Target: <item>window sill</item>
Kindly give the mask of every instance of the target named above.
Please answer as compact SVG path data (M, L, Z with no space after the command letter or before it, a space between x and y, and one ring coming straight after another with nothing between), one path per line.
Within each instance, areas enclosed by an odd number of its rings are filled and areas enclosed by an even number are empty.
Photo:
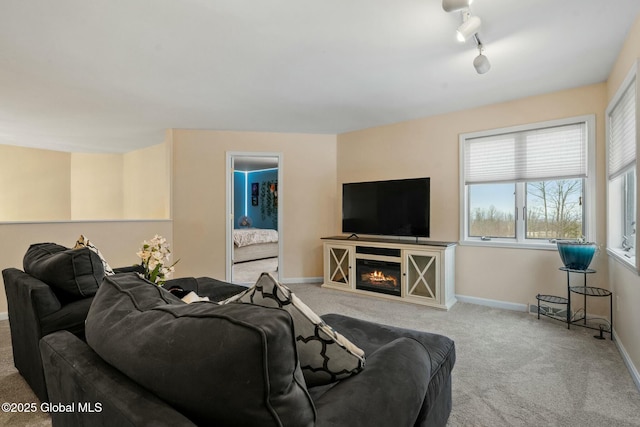
M635 264L636 262L636 257L630 257L628 253L619 249L607 248L607 252L610 257L624 266L636 274L640 274Z
M512 242L497 240L484 241L476 240L464 240L459 242L460 245L465 246L487 247L504 248L516 249L541 250L557 250L557 245L554 243L528 243Z

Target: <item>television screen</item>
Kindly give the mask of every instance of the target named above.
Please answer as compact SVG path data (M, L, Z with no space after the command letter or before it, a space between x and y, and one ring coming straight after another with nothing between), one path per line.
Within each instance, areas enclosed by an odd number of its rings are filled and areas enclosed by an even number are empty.
M430 178L407 179L343 184L342 227L343 233L398 236L429 237L430 197Z

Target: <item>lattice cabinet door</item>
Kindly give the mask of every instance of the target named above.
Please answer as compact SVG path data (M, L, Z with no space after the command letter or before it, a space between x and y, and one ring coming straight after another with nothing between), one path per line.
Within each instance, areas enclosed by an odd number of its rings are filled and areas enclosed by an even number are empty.
M326 264L326 276L330 284L348 288L352 288L352 267L353 263L352 259L353 255L353 247L334 245L326 245L326 252L325 256Z
M412 251L404 250L404 263L405 297L436 301L440 303L440 270L439 266L440 260L440 254L436 252Z

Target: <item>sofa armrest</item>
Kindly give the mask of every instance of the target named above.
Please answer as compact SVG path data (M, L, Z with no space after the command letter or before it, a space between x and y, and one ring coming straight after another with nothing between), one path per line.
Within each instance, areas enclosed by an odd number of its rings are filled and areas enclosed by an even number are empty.
M136 264L136 265L121 267L115 268L113 269L114 273L118 274L119 273L132 273L130 272L139 273L144 273L144 268L141 264Z
M191 277L185 277L167 280L162 287L168 291L173 287L177 287L187 292L192 291L202 297L207 297L210 301L217 302L224 300L241 292L247 290L247 286L238 285L230 283L207 277L201 277L197 278Z
M193 290L199 295L208 297L211 301L216 302L222 301L248 289L246 286L238 285L207 277L196 277L197 286L197 290Z
M317 411L317 427L339 426L366 427L375 425L394 426L413 426L418 418L426 395L431 374L430 368L431 364L429 353L422 344L414 339L403 337L386 344L367 357L366 365L363 371L356 375L341 381L314 401Z
M59 331L46 336L40 342L40 346L50 402L66 405L75 404L72 411L51 413L53 425L98 427L103 426L196 426L191 421L153 394L135 383L119 371L104 361L86 344L68 331ZM80 404L84 405L84 409L89 408L94 411L80 410Z
M43 334L43 330L41 320L45 317L53 314L60 310L61 304L54 292L48 285L16 268L6 268L2 272L8 307L14 365L30 386L40 400L47 400L47 394L38 345L39 341Z
M29 300L29 305L34 311L37 317L40 318L59 310L62 306L58 298L50 286L36 278L16 268L6 268L2 273L8 300L11 293L13 303L21 301L26 304ZM19 307L22 312L27 307Z

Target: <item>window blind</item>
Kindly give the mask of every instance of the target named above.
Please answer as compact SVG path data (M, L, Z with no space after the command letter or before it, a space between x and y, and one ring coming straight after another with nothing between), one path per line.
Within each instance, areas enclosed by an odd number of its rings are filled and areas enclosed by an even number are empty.
M636 80L634 79L609 114L609 145L608 155L609 179L613 179L621 174L636 162L636 107L635 103L636 95Z
M572 124L466 139L464 145L464 162L465 184L552 180L556 179L587 178L587 127L585 122Z

